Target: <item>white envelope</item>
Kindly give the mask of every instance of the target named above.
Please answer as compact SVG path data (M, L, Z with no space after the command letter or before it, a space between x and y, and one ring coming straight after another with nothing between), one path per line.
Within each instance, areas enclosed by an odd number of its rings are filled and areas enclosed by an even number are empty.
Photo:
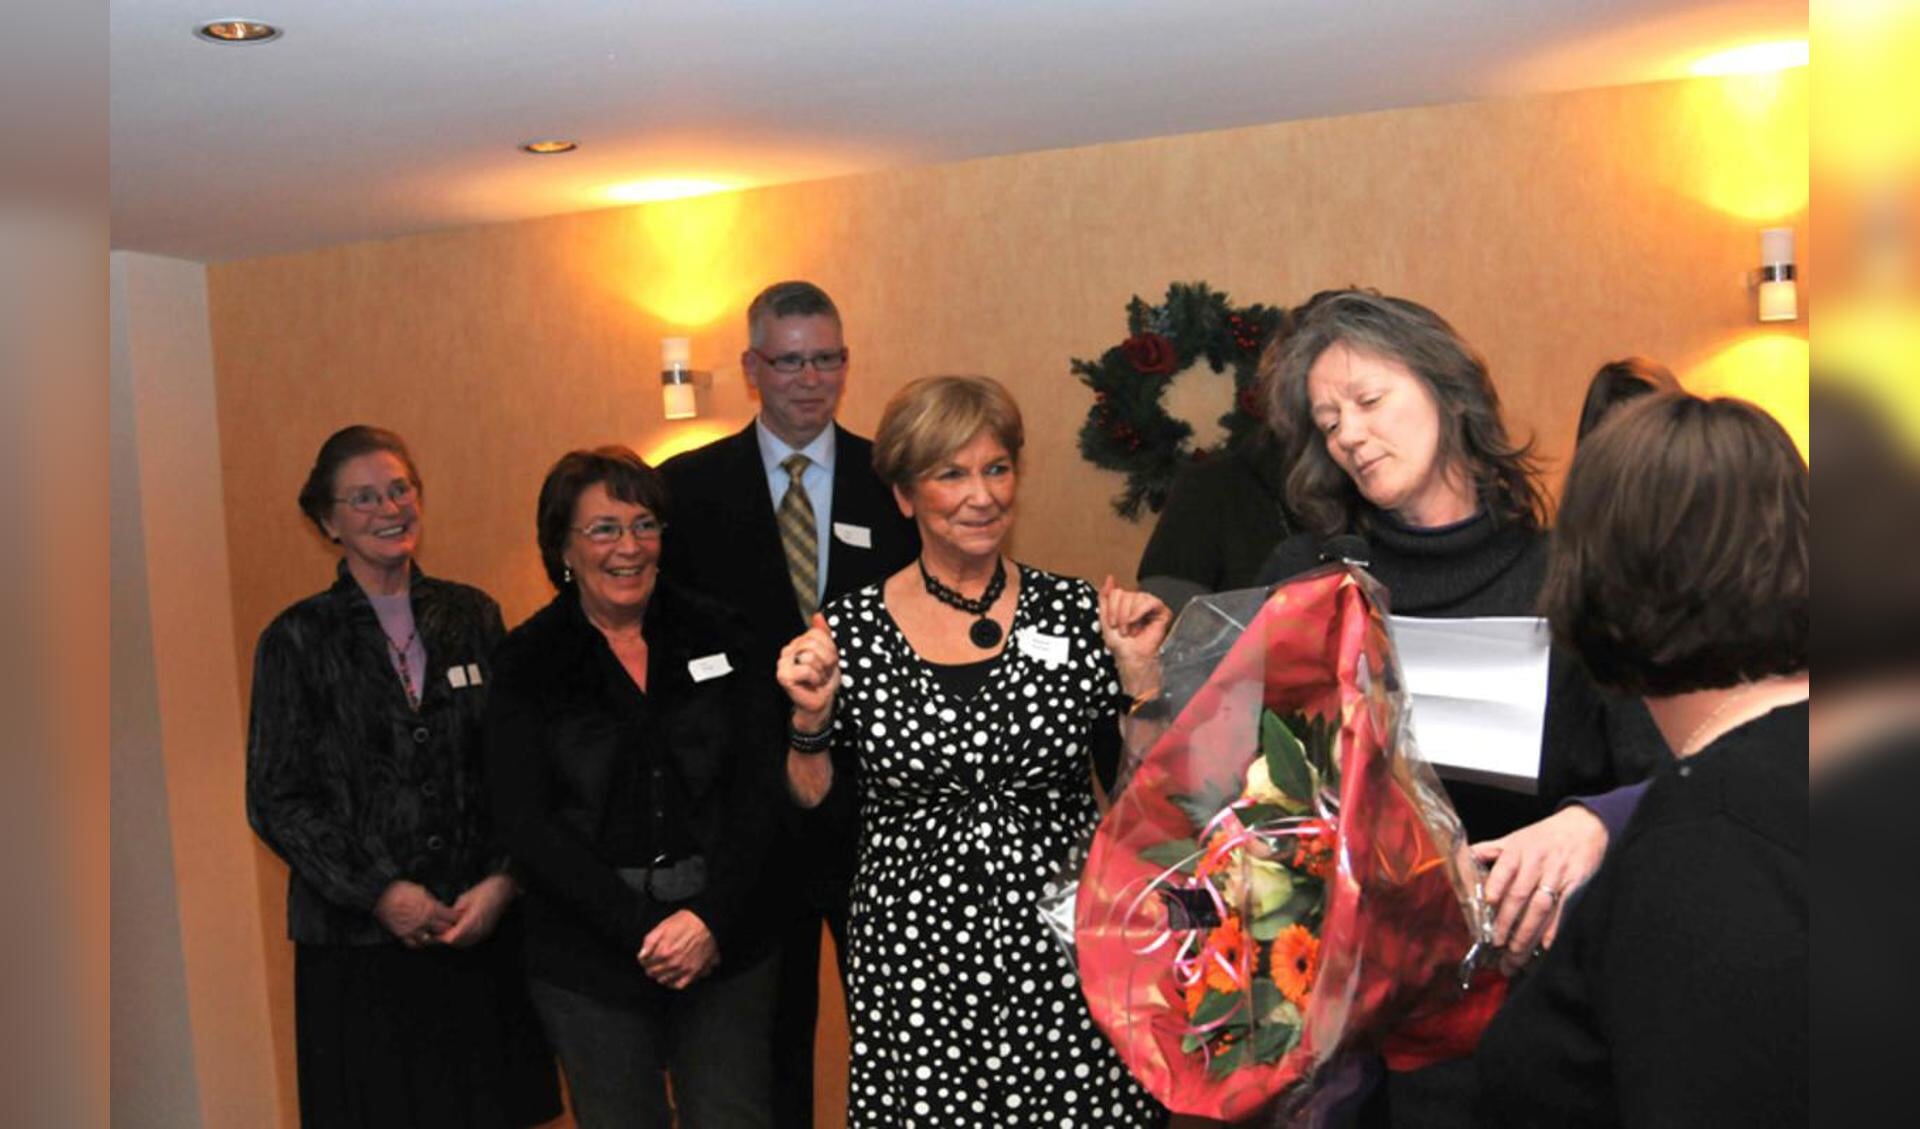
M1528 793L1537 792L1551 639L1545 621L1536 617L1491 617L1447 619L1390 616L1390 629L1412 703L1412 731L1421 754L1443 778L1477 782Z

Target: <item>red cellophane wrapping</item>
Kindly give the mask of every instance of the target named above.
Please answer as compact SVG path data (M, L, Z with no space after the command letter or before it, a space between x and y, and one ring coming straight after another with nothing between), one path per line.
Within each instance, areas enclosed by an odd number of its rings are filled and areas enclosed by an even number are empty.
M1190 688L1169 726L1140 754L1092 841L1074 905L1074 945L1090 1010L1141 1084L1174 1111L1237 1121L1258 1114L1280 1123L1307 1106L1318 1070L1346 1049L1377 1049L1387 1033L1406 1022L1441 1021L1460 999L1460 974L1485 914L1460 822L1407 729L1407 707L1378 585L1358 567L1338 564L1275 588L1240 634L1184 660L1172 638L1162 660L1171 687L1185 661ZM1318 735L1322 762L1276 808L1277 789L1246 783L1276 715ZM1309 877L1266 860L1299 861L1296 846L1310 842L1332 848ZM1274 906L1284 893L1286 907L1309 907L1289 937L1272 937L1290 918ZM1175 902L1200 906L1200 928ZM1204 819L1217 797L1229 813ZM1203 681L1191 663L1216 663ZM1283 942L1295 966L1280 970Z

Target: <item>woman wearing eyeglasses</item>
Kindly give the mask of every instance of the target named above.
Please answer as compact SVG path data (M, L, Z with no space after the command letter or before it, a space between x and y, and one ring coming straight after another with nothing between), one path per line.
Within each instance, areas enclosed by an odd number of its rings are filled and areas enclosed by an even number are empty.
M538 1124L561 1112L550 1053L540 1041L521 974L517 928L508 911L515 890L492 843L481 772L480 728L490 674L489 654L504 632L498 605L479 589L426 576L414 561L422 524L421 479L402 439L388 430L353 425L326 439L298 496L302 512L342 551L335 584L285 610L262 634L256 651L247 765L247 816L262 840L289 864L288 932L295 945L296 1036L302 1123L310 1127L500 1127Z
M577 1122L585 1129L669 1126L664 1079L670 1074L679 1123L689 1129L767 1126L775 951L754 911L768 902L762 875L783 733L774 688L746 663L755 652L745 621L731 610L679 586L658 571L667 498L661 475L625 447L570 452L555 464L539 491L537 539L555 599L512 632L499 652L485 738L498 827L526 891L528 972L534 1001L565 1072Z

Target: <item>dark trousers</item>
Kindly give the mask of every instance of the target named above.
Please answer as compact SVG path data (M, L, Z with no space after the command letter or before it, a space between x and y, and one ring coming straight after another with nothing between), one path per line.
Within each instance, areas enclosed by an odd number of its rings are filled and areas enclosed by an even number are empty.
M772 1062L775 1129L810 1129L813 1123L814 1055L819 996L821 931L823 920L834 938L839 971L845 980L847 905L841 901L824 910L816 906L805 907L792 914L781 938L780 966L772 1036Z
M530 984L533 1001L560 1060L579 1129L668 1129L672 1124L664 1082L669 1074L681 1129L766 1129L770 1124L769 1033L779 956L771 953L752 966L724 978L702 980L654 1005L614 1004L536 979Z

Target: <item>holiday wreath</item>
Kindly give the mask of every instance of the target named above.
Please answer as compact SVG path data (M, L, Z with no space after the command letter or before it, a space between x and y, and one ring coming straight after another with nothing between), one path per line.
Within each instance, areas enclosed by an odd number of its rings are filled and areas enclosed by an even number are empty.
M1202 282L1169 284L1164 303L1150 306L1136 294L1127 306L1127 339L1103 352L1097 361L1072 359L1072 372L1094 392L1094 402L1079 433L1081 455L1094 465L1126 474L1128 484L1113 502L1117 513L1137 521L1143 506L1156 514L1163 506L1176 472L1190 460L1210 457L1249 438L1259 427L1261 408L1257 401L1257 362L1262 346L1284 317L1281 310L1260 305L1238 307ZM1192 426L1169 415L1161 399L1174 378L1202 359L1216 374L1231 372L1234 392L1229 410L1219 420L1228 435L1212 447L1194 449Z

